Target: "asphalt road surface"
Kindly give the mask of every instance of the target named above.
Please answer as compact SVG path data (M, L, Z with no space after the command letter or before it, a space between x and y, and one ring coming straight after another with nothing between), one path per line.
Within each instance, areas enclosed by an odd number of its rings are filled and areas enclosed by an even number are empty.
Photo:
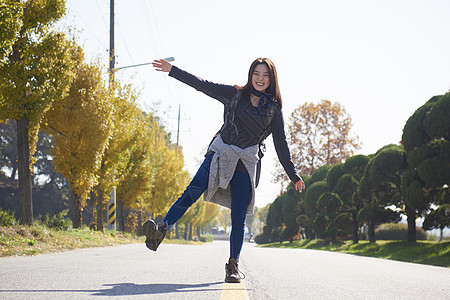
M450 299L450 269L446 268L399 262L315 250L256 248L253 244L245 243L240 262L240 269L245 273L246 277L241 284L224 284L224 265L228 257L228 243L223 240L200 246L190 246L162 244L156 253L149 250L142 244L87 249L28 257L16 257L0 258L0 299L100 299L104 298L157 299L370 299Z

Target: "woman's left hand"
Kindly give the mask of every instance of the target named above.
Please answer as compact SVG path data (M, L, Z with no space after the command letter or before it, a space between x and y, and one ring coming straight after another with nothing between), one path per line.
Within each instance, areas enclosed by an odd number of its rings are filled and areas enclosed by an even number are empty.
M300 192L305 189L305 184L303 180L301 179L295 183L295 189L299 191Z
M169 72L171 71L172 67L172 66L168 61L161 59L157 60L154 60L154 62L152 64L156 71Z

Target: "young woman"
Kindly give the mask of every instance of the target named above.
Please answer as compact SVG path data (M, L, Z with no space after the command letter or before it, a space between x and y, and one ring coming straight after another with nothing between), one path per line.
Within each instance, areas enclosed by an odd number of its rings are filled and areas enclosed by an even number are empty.
M204 200L219 204L231 209L232 228L230 238L230 257L225 266L226 273L225 282L241 282L238 267L239 256L243 245L246 214L252 214L255 201L255 189L259 175L258 162L262 156L260 150L261 144L268 135L272 134L275 147L279 160L291 181L295 184L295 189L301 192L305 187L303 180L297 174L291 159L285 136L282 112L282 100L279 89L276 70L272 61L266 58L258 58L251 64L248 75L248 82L243 86L233 86L214 83L201 79L178 68L163 60L155 60L153 66L157 71L168 72L170 76L223 103L225 107L224 118L224 124L209 146L203 162L193 179L182 195L171 207L161 223L157 224L152 220L147 220L143 225L143 231L146 236L146 246L155 252L169 228L180 219L189 207L204 193Z

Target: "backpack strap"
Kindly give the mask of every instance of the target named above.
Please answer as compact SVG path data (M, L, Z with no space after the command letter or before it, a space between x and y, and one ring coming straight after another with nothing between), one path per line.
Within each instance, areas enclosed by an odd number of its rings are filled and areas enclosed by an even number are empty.
M241 96L241 92L242 91L238 90L230 101L225 105L224 118L224 123L222 127L219 132L221 132L224 127L229 123L233 126L236 132L236 136L238 135L238 131L237 127L234 122L236 109L237 104Z
M264 155L265 150L266 152L266 147L264 141L270 133L271 131L271 123L276 111L276 107L275 104L271 106L270 105L268 118L266 123L264 132L263 133L260 138L258 155L259 159L258 164L257 162L256 174L255 186L256 188L259 184L260 175L261 169L261 160Z
M276 111L276 104L275 104L271 106L270 107L268 111L268 116L264 131L260 138L260 143L259 141L261 155L260 153L260 158L262 158L263 154L262 152L265 152L266 149L264 141L271 132L271 123Z
M241 95L241 91L238 90L233 97L229 102L226 102L224 112L224 122L222 126L218 132L214 135L213 139L210 143L208 147L208 149L212 142L222 131L228 123L231 123L234 128L235 128L236 134L237 135L238 134L238 130L236 125L234 124L235 112L236 107Z

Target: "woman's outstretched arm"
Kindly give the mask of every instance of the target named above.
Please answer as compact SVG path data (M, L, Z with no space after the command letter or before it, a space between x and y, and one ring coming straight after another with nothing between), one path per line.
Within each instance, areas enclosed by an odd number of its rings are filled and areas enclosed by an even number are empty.
M220 84L209 81L193 75L172 65L168 62L162 59L155 60L152 64L156 71L168 72L170 76L180 81L213 98L218 100L224 104L228 104L236 92L236 88L230 85Z

